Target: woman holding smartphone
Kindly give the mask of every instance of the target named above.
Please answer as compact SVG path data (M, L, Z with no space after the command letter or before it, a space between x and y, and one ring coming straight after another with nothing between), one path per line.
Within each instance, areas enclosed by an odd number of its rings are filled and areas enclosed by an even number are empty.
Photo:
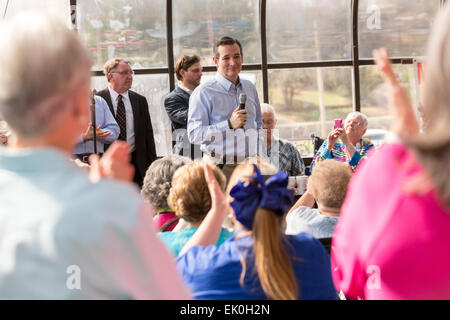
M319 149L314 158L311 165L311 170L320 161L327 159L332 159L343 162L348 162L354 171L362 160L374 146L369 139L364 139L362 138L367 129L368 123L367 116L359 112L352 112L347 115L342 128L342 119L335 119L335 127L329 134L326 140Z

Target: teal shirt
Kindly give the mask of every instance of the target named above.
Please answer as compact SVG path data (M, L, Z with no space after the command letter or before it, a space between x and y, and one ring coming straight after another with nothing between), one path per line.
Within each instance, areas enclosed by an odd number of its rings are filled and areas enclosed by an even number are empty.
M160 239L174 256L177 257L184 246L193 235L198 228L199 227L187 227L177 232L159 232L158 235ZM234 234L223 227L221 231L216 245L219 246Z

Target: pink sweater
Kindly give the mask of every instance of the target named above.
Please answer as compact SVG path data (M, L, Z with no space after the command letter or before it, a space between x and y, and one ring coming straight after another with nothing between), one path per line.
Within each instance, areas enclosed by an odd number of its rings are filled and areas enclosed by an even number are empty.
M333 280L337 290L342 290L347 298L378 299L450 299L450 212L439 202L435 189L423 195L407 194L402 187L407 179L423 171L421 166L403 145L387 145L376 151L366 163L360 167L350 184L348 193L333 238L332 261Z

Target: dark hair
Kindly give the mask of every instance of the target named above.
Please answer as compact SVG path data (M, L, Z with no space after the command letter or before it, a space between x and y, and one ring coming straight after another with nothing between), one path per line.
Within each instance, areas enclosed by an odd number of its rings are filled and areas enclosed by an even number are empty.
M215 43L213 50L213 53L216 58L219 59L219 54L218 49L220 46L231 45L237 44L239 46L240 50L241 56L243 55L242 47L241 43L237 39L226 36L221 38Z
M182 77L180 73L181 70L187 70L193 65L199 62L200 62L200 57L197 55L188 56L190 55L185 55L181 57L180 57L177 62L176 62L174 71L175 71L177 79L181 81Z

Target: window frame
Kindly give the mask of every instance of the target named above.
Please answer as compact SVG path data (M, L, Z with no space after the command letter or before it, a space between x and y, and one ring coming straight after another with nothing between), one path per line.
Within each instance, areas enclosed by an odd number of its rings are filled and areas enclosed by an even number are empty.
M268 63L267 46L267 34L266 30L267 18L266 12L267 6L267 0L259 0L259 11L261 55L261 63L255 64L243 64L242 71L261 71L262 75L263 95L263 102L269 103L269 91L268 70L275 69L305 68L318 67L342 67L340 66L352 67L353 77L352 76L353 93L353 111L361 111L360 74L359 66L375 65L374 59L360 59L359 54L358 25L358 16L359 0L351 0L351 37L352 59L335 60L329 61L325 60L312 62L280 63ZM167 67L159 68L139 69L135 70L135 74L139 75L146 74L169 74L169 91L175 90L174 64L175 64L173 48L173 28L172 24L173 0L166 0L166 11L167 49L168 63ZM76 14L77 0L70 0L72 24L75 30L77 30L76 19ZM414 57L400 57L392 59L392 64L414 64ZM202 71L209 72L217 71L215 66L204 66ZM99 76L103 75L103 71L99 70L93 70L93 76ZM440 9L445 5L446 0L440 0Z

